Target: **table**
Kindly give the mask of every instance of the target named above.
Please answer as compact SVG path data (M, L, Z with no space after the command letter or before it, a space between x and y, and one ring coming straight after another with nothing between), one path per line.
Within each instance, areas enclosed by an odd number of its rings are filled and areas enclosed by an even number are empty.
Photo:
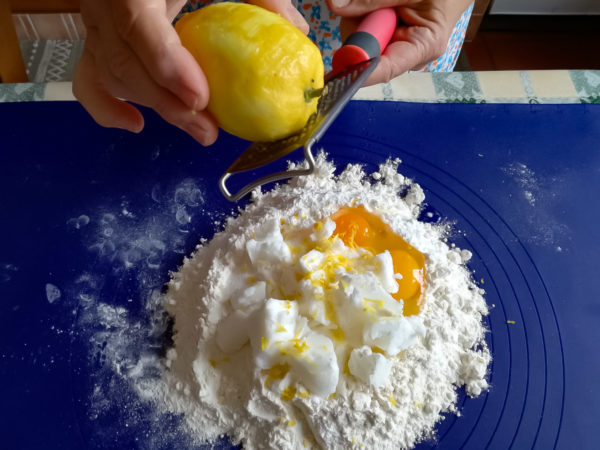
M421 103L354 101L344 111L321 141L340 167L349 162L362 162L371 170L390 155L402 157L401 171L424 186L432 215L456 221L460 233L452 239L475 254L470 266L488 293L486 298L491 305L489 342L494 355L492 390L477 399L458 398L462 417L451 416L439 426L439 448L505 448L595 448L599 395L594 375L600 366L597 349L600 291L597 282L600 210L596 196L600 188L600 106L591 104L596 72L527 73L538 99L570 99L570 105L539 105L520 96L522 105L480 104L507 96L515 86L498 81L504 74L487 74L497 81L489 84L478 74L436 76L411 73L395 83L364 89L357 98L421 98ZM121 322L138 319L146 304L201 236L210 237L217 222L235 209L219 195L216 181L242 143L225 134L214 146L202 149L188 136L148 112L146 129L140 135L99 127L73 102L26 102L30 100L69 100L70 84L29 84L4 87L4 98L24 102L0 105L2 134L0 146L0 386L10 386L2 395L4 408L0 416L3 444L9 448L132 448L148 429L164 432L167 442L178 435L171 418L157 421L124 385L103 360L105 342L114 343L104 328L122 329L130 341L142 338ZM204 190L206 203L186 206L190 221L178 214L176 189L190 186ZM476 104L446 104L454 91L465 94L464 103L477 103L468 93L488 92L495 87L500 91ZM586 81L579 99L566 94L578 91L572 77ZM572 84L537 84L540 77ZM425 96L424 92L447 93L446 97ZM118 312L115 316L100 315L104 310ZM435 443L424 443L419 449L430 449Z
M554 71L503 71L493 72L407 73L391 82L361 89L354 98L364 100L384 100L429 103L564 103L600 103L600 71L586 70L558 70ZM55 100L73 100L70 82L51 82L45 83L0 84L0 102Z

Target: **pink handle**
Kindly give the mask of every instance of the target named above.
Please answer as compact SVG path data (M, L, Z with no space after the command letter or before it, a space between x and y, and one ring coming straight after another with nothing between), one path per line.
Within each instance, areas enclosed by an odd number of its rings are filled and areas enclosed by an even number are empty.
M380 55L385 49L389 43L397 27L397 18L396 11L392 8L384 8L372 12L367 15L360 24L356 31L346 39L343 46L334 53L332 64L333 73L337 73L349 67L363 62Z
M356 31L369 33L376 38L380 46L380 54L383 52L389 43L397 27L397 16L396 11L392 8L382 8L384 9L377 10L367 15L360 24Z

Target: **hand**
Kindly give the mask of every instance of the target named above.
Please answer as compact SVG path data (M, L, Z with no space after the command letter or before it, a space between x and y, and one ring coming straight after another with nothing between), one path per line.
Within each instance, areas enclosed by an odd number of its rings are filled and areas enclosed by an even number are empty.
M367 81L366 85L370 85L389 81L409 70L417 70L444 54L454 27L460 17L473 0L326 0L331 11L341 16L340 30L343 40L352 33L358 26L363 16L369 12L386 7L395 7L399 21L399 26L393 36L391 42L382 55L380 63Z
M205 109L209 99L209 89L205 75L193 57L182 45L171 23L184 4L186 0L81 0L81 14L87 29L87 36L83 53L76 69L73 84L74 95L101 126L122 128L134 132L142 131L145 121L137 108L125 100L152 108L168 122L184 130L203 145L210 145L217 139L219 125ZM258 0L250 2L280 14L303 31L308 33L308 25L289 0Z

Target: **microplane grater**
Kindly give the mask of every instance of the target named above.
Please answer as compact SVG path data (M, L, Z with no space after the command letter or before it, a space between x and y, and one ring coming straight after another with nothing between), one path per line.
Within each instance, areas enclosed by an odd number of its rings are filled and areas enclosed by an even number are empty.
M380 56L371 59L348 68L327 78L316 110L301 131L289 137L274 142L258 143L251 144L233 163L220 178L219 185L221 191L226 198L231 201L236 201L257 187L267 183L287 179L292 177L312 174L315 166L313 147L319 140L355 93L361 88L368 77L378 64ZM309 167L304 168L282 171L265 176L246 185L233 195L226 186L227 180L235 174L255 169L270 163L287 155L301 146L304 146L304 157Z

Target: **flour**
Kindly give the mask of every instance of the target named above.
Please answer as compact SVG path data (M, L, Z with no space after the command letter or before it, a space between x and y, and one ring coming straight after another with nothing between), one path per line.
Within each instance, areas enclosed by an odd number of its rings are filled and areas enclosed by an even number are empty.
M51 283L47 283L45 287L46 297L49 303L53 303L59 299L61 299L60 298L62 294L59 288Z
M487 305L464 264L471 258L470 252L450 247L445 243L450 227L423 223L417 220L424 197L422 189L397 172L398 161L389 161L369 177L356 165L351 165L336 178L333 165L320 155L315 175L295 179L267 193L253 192L253 202L238 217L229 219L223 232L218 233L208 244L198 246L195 252L174 275L164 298L165 308L175 319L174 347L168 351L162 380L137 386L139 394L176 414L183 414L189 433L198 441L211 441L223 434L228 434L235 443L242 442L245 448L371 448L386 449L411 448L416 442L434 437L434 427L443 412L459 413L455 406L458 387L464 386L468 395L477 396L488 387L486 373L491 357L485 343L482 317L487 314ZM374 379L367 374L362 381L342 372L334 395L324 398L318 395L285 395L282 391L285 379L266 382L264 372L257 368L251 345L246 344L231 354L225 354L217 344L218 326L231 312L230 299L244 284L238 273L244 248L269 220L286 221L295 227L309 229L346 205L360 205L377 214L411 245L426 256L427 285L421 317L426 333L397 355L390 358L389 377L385 383L378 374L377 388L364 380ZM370 351L360 350L356 358L369 358ZM140 366L129 369L134 375L144 369Z
M570 229L558 219L555 213L559 200L556 196L563 190L560 186L564 182L562 173L549 176L542 176L536 173L523 162L514 161L499 169L507 176L508 194L507 201L511 201L511 209L518 211L519 216L523 219L516 224L518 234L522 236L529 243L540 246L551 246L558 250L565 243L570 239ZM514 186L518 188L513 194L510 188Z

